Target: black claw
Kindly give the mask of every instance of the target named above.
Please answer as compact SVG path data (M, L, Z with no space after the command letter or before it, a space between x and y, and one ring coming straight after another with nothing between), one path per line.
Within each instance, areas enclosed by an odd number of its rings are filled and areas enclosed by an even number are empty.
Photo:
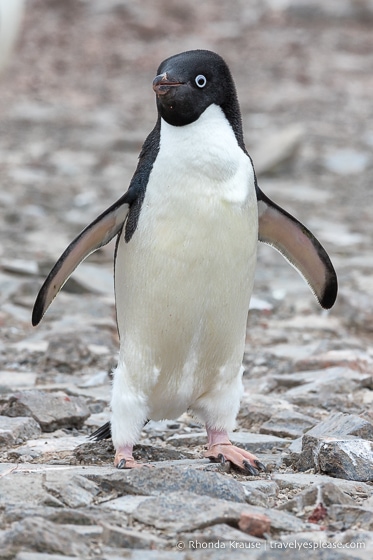
M126 461L123 457L123 459L121 459L117 466L117 469L125 469L126 465Z
M261 471L265 472L266 470L266 466L258 460L256 460L254 461L259 471Z
M259 474L257 469L254 468L247 460L243 460L243 464L245 468L245 472L253 476L255 476Z
M223 454L221 453L217 456L217 460L221 463L220 464L224 466L226 462L226 460Z

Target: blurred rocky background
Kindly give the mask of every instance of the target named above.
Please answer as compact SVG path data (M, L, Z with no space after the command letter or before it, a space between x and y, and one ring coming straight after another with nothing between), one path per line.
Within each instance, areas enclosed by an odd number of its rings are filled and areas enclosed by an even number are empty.
M243 543L254 559L265 555L272 543L279 549L293 543L322 543L312 557L329 560L333 543L333 558L372 558L373 546L373 271L373 205L373 0L192 0L181 2L174 0L26 0L13 55L9 57L19 1L1 0L0 58L0 404L0 557L21 560L73 558L187 559L192 542L201 544L194 558L224 558L231 541ZM260 246L255 289L249 316L244 381L245 393L233 441L258 454L269 470L259 477L246 477L203 460L204 430L189 417L146 425L136 453L141 460L154 461L155 468L129 472L114 471L111 443L90 443L86 436L109 418L110 373L118 350L113 293L113 243L94 254L75 272L37 329L30 327L32 302L52 264L77 233L126 191L143 141L155 123L156 111L151 83L160 62L172 54L194 48L210 48L225 57L235 79L242 111L247 148L253 157L260 185L266 194L306 224L327 248L339 276L340 293L333 311L321 312L304 282L272 248ZM236 558L248 558L243 546L227 551ZM13 5L13 19L6 19L4 5ZM293 558L310 557L306 548L298 550ZM220 550L202 550L220 541Z

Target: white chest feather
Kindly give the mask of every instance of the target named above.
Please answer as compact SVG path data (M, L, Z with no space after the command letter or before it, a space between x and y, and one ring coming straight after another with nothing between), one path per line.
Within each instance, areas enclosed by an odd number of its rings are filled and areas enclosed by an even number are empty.
M152 394L150 412L155 417L174 417L188 408L199 395L209 390L221 376L234 379L241 364L244 345L246 320L253 281L258 233L257 208L252 165L246 154L239 148L232 129L220 108L212 105L192 125L173 127L162 121L159 152L150 175L136 231L128 244L121 240L118 249L116 267L116 289L118 324L121 341L121 357L131 382L148 396Z

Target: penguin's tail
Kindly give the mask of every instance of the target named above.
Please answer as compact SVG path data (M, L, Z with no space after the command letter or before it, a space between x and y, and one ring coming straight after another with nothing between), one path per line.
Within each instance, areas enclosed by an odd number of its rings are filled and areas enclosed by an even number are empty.
M111 437L111 426L109 421L103 425L93 432L88 438L95 441L99 441L112 438Z

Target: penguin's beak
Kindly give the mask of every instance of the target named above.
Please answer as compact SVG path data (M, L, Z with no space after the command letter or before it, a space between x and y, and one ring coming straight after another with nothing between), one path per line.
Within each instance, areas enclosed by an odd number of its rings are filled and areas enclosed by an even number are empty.
M168 76L166 72L156 76L153 81L153 90L158 96L167 94L171 89L184 84L179 81Z

